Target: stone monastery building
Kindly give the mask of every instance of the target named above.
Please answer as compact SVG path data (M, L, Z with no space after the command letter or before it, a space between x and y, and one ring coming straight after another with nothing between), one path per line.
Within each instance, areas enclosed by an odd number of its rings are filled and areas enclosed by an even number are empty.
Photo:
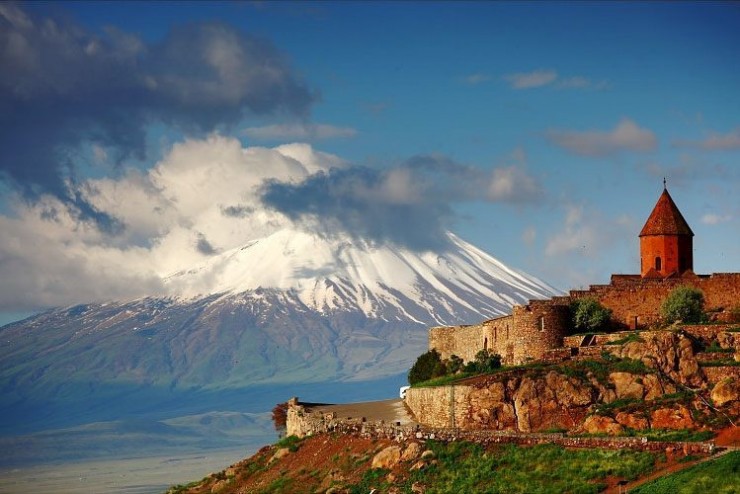
M485 349L502 356L502 363L506 365L522 364L532 360L546 359L547 355L562 349L564 337L571 333L569 303L578 298L591 297L612 311L610 326L615 330L646 328L659 319L660 305L670 291L680 285L688 285L702 290L705 298L705 310L718 320L728 320L732 309L740 306L740 273L717 273L709 275L698 275L693 272L693 232L663 184L664 189L639 235L641 267L639 275L612 274L609 285L591 285L588 290L571 290L568 295L555 297L547 300L530 300L526 306L514 306L510 315L488 320L476 325L430 328L429 333L429 348L438 350L443 360L454 354L466 361L474 360L477 351Z

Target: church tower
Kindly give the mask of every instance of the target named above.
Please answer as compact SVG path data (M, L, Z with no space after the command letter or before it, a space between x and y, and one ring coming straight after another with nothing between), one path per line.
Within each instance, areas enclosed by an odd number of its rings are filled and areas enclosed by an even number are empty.
M664 181L664 189L655 206L640 233L641 277L667 277L673 275L679 275L689 270L693 270L693 233L668 192Z

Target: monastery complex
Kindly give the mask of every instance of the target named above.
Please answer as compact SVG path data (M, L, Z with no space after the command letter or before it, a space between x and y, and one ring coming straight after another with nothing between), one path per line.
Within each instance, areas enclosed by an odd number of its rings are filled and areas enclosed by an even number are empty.
M740 305L740 273L717 273L709 275L696 275L693 270L693 232L665 187L640 233L640 274L613 274L608 285L592 285L586 290L571 290L568 295L555 297L547 300L531 300L524 306L514 306L511 314L468 326L434 327L429 330L429 349L436 349L445 360L454 354L466 361L474 360L476 353L483 349L501 355L503 365L521 364L536 360L556 360L566 355L558 355L571 349L563 348L564 338L571 334L569 305L573 300L590 296L611 311L610 330L646 329L658 321L661 303L675 287L686 284L699 289L704 293L706 311L714 321L729 321L732 309Z

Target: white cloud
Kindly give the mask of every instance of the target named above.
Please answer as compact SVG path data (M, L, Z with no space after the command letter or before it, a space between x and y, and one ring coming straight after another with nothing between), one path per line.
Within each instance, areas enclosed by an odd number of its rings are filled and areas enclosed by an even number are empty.
M541 189L534 177L527 174L523 167L515 165L507 167L494 168L488 187L486 198L491 201L520 202L529 202L537 199L541 193Z
M587 209L580 205L567 205L563 226L559 231L551 235L546 242L545 253L547 257L558 257L574 255L581 257L595 258L603 255L603 251L614 246L618 240L630 237L633 233L634 223L629 217L621 216L613 219L605 218L597 211L592 209Z
M289 124L276 124L259 127L251 127L244 129L243 133L248 137L258 140L319 140L337 138L351 138L357 135L356 129L348 127L339 127L326 124L291 123Z
M477 85L491 80L491 76L481 73L475 73L464 77L463 80L466 84L473 85Z
M504 79L515 89L527 89L545 86L554 82L558 76L557 72L553 70L536 70L536 71L525 73L517 73L504 75Z
M556 70L546 70L543 69L530 72L522 73L515 73L504 75L503 79L508 82L511 87L515 89L528 89L549 86L553 86L559 89L603 90L609 89L611 85L608 81L604 80L596 82L586 77L578 75L566 77L561 77ZM470 84L475 84L483 80L478 80L479 74L473 74L465 80Z
M702 140L681 140L675 141L674 145L681 147L690 147L713 151L716 150L735 150L740 149L740 128L738 128L725 134L722 134L714 132L710 133L707 137Z
M640 127L633 121L624 117L611 131L593 131L551 130L547 133L548 139L555 144L575 154L585 156L604 156L618 153L624 151L635 151L644 152L654 150L657 146L657 139L652 131Z
M266 235L287 224L288 220L280 214L261 207L258 188L268 179L290 182L301 181L312 173L344 165L338 157L315 151L307 144L291 144L272 149L257 147L243 148L237 139L214 136L201 140L189 140L175 145L163 159L147 172L129 170L117 178L91 179L81 184L78 190L96 210L113 215L125 225L124 231L115 237L104 234L90 222L79 221L57 197L45 196L33 205L20 199L14 202L15 216L0 215L0 280L0 309L24 310L100 300L123 299L164 293L166 288L162 280L168 275L203 261L212 253L225 251Z
M728 214L722 215L711 213L707 213L702 216L701 222L708 225L714 225L732 220L732 216Z

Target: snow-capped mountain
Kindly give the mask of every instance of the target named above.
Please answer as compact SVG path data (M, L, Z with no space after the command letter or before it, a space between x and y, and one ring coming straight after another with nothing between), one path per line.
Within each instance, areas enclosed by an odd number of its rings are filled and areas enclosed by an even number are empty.
M393 245L379 245L349 237L326 237L286 228L246 245L211 256L206 262L166 277L169 296L86 304L51 310L0 329L0 415L8 419L0 428L0 437L50 429L66 431L73 427L138 417L145 421L129 430L146 439L152 427L162 428L160 420L218 411L265 412L278 402L305 391L307 399L340 400L382 399L394 395L415 357L427 350L427 328L432 325L473 323L509 311L512 304L553 295L555 290L537 279L505 266L493 257L450 234L446 250L419 253ZM54 434L44 445L50 455L85 456L88 449L67 438L61 450ZM96 440L108 446L110 437L104 434Z
M284 229L269 236L211 258L204 264L168 277L166 281L173 293L191 298L217 293L229 296L258 289L273 289L291 293L307 308L326 315L336 312L354 312L372 318L388 321L407 321L420 324L456 324L506 313L514 303L525 303L528 299L548 297L554 293L553 288L533 277L509 268L491 256L449 233L449 248L442 252L416 252L394 245L375 245L365 240L346 237L327 238L303 231Z
M512 304L553 295L556 290L533 277L507 267L494 258L451 234L444 251L420 253L392 245L378 245L348 237L326 237L295 230L283 230L212 257L202 264L169 276L166 281L171 295L130 301L87 304L52 310L0 328L0 415L18 419L8 423L13 430L36 421L48 428L53 416L58 425L116 419L124 408L133 415L172 406L198 411L242 409L224 404L249 400L253 411L268 411L278 399L287 399L300 383L333 383L324 389L337 389L338 382L400 382L417 356L426 350L429 325L474 323L509 311ZM392 396L393 385L384 384L373 397ZM324 399L341 399L330 394Z

